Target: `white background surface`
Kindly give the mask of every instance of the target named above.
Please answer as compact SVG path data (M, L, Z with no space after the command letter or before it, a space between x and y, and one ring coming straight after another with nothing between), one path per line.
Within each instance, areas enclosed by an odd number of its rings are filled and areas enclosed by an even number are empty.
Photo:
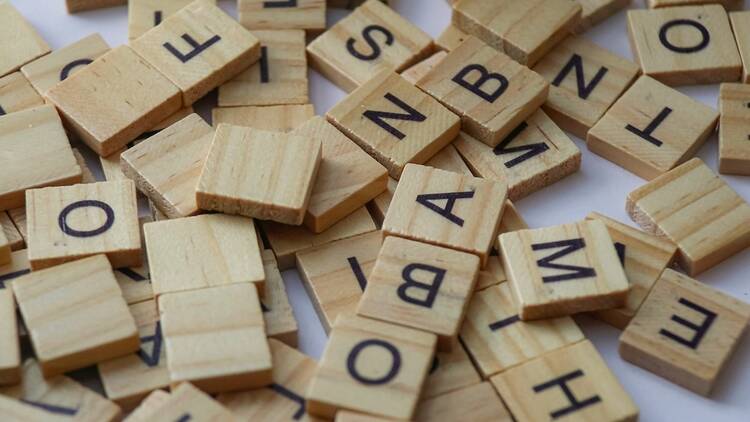
M750 421L750 340L744 339L726 368L711 399L703 398L621 360L616 352L620 331L587 317L576 317L587 337L591 339L640 408L642 421ZM541 227L580 220L591 211L598 211L632 225L624 210L626 195L645 181L619 167L588 152L581 140L575 139L583 154L583 165L581 171L516 203L530 227ZM99 32L112 47L127 42L127 12L125 6L67 16L63 0L10 0L36 28L53 48L63 47L93 32ZM286 271L284 276L300 327L300 349L318 359L325 345L326 336L295 271ZM700 280L745 301L750 301L750 249L699 276ZM450 21L450 8L444 0L391 0L396 11L436 38ZM585 36L619 55L632 59L626 33L625 13L621 12L588 32ZM323 114L344 96L343 92L316 73L311 71L311 96L318 114ZM713 107L717 107L718 85L678 88L683 92ZM717 141L714 135L698 153L715 171L717 164ZM746 200L750 200L750 177L722 176ZM220 6L235 16L235 1L220 0ZM329 24L346 13L341 10L329 12ZM635 0L632 7L643 7L641 0ZM209 107L202 103L201 111L206 112ZM745 9L750 8L750 1L746 0Z

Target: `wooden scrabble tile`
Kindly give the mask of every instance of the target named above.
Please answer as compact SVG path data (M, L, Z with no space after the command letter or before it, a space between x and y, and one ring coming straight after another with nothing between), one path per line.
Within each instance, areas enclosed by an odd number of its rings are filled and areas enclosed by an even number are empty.
M237 8L239 17L239 22L245 27L252 30L274 30L297 29L305 30L314 34L324 31L326 27L326 0L238 0Z
M695 276L750 246L750 205L698 158L695 158L628 194L626 205L627 212L634 221L646 231L666 237L678 246L677 262L689 275Z
M491 180L476 178L418 165L408 165L400 182L397 187L384 221L382 229L385 235L395 235L472 253L480 257L483 266L487 259L494 235L500 221L506 198L507 188L504 184Z
M222 124L217 129L197 185L196 196L198 207L203 210L218 211L229 214L237 214L264 220L270 220L285 224L299 225L303 222L321 161L322 143L320 139L292 134L264 131L251 128Z
M436 397L420 401L414 420L418 422L448 422L458 420L512 422L513 418L506 408L498 394L489 382L483 382Z
M160 24L130 43L134 51L182 90L183 106L189 106L215 88L234 77L260 58L260 44L258 40L218 7L210 2L193 2L166 19Z
M589 220L599 220L605 224L613 242L631 288L625 306L621 308L601 310L593 313L595 317L619 329L624 329L635 315L648 294L665 269L672 263L678 247L669 240L646 233L598 213L594 212L585 217Z
M448 54L444 51L438 51L429 57L417 63L401 72L401 76L410 83L416 85L417 82L434 69L436 65L440 63Z
M170 377L173 386L181 382L188 381L207 393L217 393L263 387L271 384L271 355L266 337L263 316L257 290L252 284L242 283L160 295L158 303Z
M750 89L750 85L740 84L726 84L721 84L719 104L720 108L719 143L719 173L726 174L750 175Z
M110 51L47 91L46 97L54 104L76 134L100 156L106 156L116 152L135 138L175 112L181 107L180 91L176 86L139 56L129 46L120 46Z
M50 48L44 40L29 23L18 11L9 0L2 0L0 3L0 39L6 40L0 46L0 77L8 74L19 69L23 65L33 60L50 52Z
M722 5L729 10L741 9L743 1L741 0L671 0L647 0L648 7L653 8L680 6L697 5L709 3L716 3Z
M514 0L501 0L490 2L482 0L463 0L454 7L452 23L466 33L478 37L499 51L503 51L521 64L531 66L549 51L573 29L577 26L581 18L582 9L580 4L566 0L531 0L520 3Z
M219 87L218 100L218 107L283 105L294 104L309 104L305 32L301 30L291 30L260 30L251 32L261 43L261 53L259 61Z
M453 144L449 144L427 161L424 165L430 167L461 174L468 176L473 176L471 171L463 160Z
M307 412L313 415L332 419L338 410L345 409L399 419L411 419L415 411L424 380L432 362L437 339L435 335L355 316L340 315L335 323L321 361L307 392Z
M436 353L436 354L424 385L421 396L422 401L446 394L481 382L481 379L463 345L460 342L450 353Z
M168 17L173 15L186 6L195 0L130 0L128 3L128 39L131 41L141 36ZM208 1L215 5L216 0L201 0Z
M167 220L145 224L144 229L152 284L155 295L194 289L202 289L236 283L253 283L262 292L264 288L265 275L254 223L251 219L220 214L210 214L172 220Z
M571 317L562 317L537 321L522 321L508 283L489 287L475 294L470 304L460 334L462 341L484 379L554 350L584 340L584 335Z
M460 131L460 119L437 101L408 82L399 75L387 70L375 76L336 105L327 114L327 119L374 157L389 170L390 176L398 179L406 164L411 163L422 164L450 143Z
M8 213L4 211L0 211L0 228L3 234L8 241L10 245L12 251L16 251L25 248L25 243L23 238L10 217Z
M576 0L582 7L582 14L579 23L574 27L573 32L579 34L583 33L595 25L608 18L621 10L630 6L631 0Z
M261 301L266 330L267 337L281 341L292 347L297 347L298 340L297 336L298 328L297 322L289 300L285 286L275 258L271 250L264 250L262 253L265 275L266 273L265 286L265 296Z
M319 139L322 143L321 163L313 186L309 204L303 222L307 228L316 233L321 233L364 205L386 189L388 176L386 169L373 158L322 117L317 115L291 133L306 138Z
M26 192L28 225L28 246L29 260L34 270L49 267L96 254L106 254L114 268L138 266L142 263L141 247L135 186L131 181L117 181L85 184L63 187L54 187L30 190Z
M19 340L18 325L15 302L12 290L10 285L6 283L7 279L5 275L0 275L0 385L11 385L20 382L21 378L21 354ZM3 268L8 265L0 266L0 273Z
M68 420L72 419L83 422L112 422L121 420L121 412L119 407L99 394L70 378L63 375L45 379L38 362L33 359L27 359L23 365L23 373L22 382L16 386L0 389L0 394L14 398L44 411L46 415L45 420Z
M127 3L127 0L65 0L68 12L69 13L75 13L85 11L124 5Z
M195 189L214 136L214 129L196 114L192 114L121 154L121 169L126 176L134 180L139 190L152 200L157 207L169 218L176 218L190 216L199 212L195 196Z
M435 40L435 46L439 49L449 52L458 47L469 35L459 29L454 24L449 24L446 28Z
M3 289L9 289L12 284L12 281L22 276L31 272L27 256L27 251L24 249L12 252L12 258L11 262L0 266L0 292Z
M625 306L630 287L605 223L591 220L582 222L538 229L523 230L500 235L501 255L521 320L533 320L620 307Z
M310 104L302 105L284 105L259 107L255 106L241 107L218 107L213 109L212 114L213 127L217 127L222 123L255 128L261 130L280 132L289 132L297 128L315 116L314 106Z
M714 131L719 115L715 110L647 76L641 76L617 101L588 133L587 138L588 149L641 177L650 180L666 172L691 158Z
M634 57L643 69L643 73L665 84L673 86L678 85L703 84L738 81L742 70L742 63L726 11L721 5L703 5L690 7L670 8L654 10L629 10L628 15L628 33Z
M38 407L4 396L0 395L0 411L6 419L13 421L34 422L46 422L50 414Z
M632 83L640 73L639 66L579 36L570 36L536 64L534 70L551 83L549 95L543 109L560 128L585 140L587 133Z
M528 422L544 420L555 420L564 417L568 420L614 422L634 422L638 420L639 409L623 388L590 341L586 340L551 353L546 354L531 361L494 376L491 381L517 422Z
M134 352L138 349L139 343L135 322L128 310L109 263L103 254L59 265L54 268L33 272L15 280L13 290L37 357L45 377L49 377ZM87 306L78 306L84 302Z
M462 130L490 146L497 146L520 124L537 110L547 99L549 84L540 75L517 63L508 56L485 44L477 38L471 36L455 49L428 74L416 84L462 118Z
M109 51L109 46L99 33L94 33L72 44L51 53L21 67L21 71L28 80L39 93L43 95L51 88L67 78Z
M572 140L542 111L538 110L518 126L499 144L493 148L463 132L456 139L453 143L468 165L477 176L502 182L508 185L508 197L515 201L554 183L578 171L581 164L581 152Z
M22 73L18 72L14 72L4 77L0 78L0 116L18 111L24 110L45 105L43 100Z
M211 397L188 382L184 382L172 390L171 394L158 390L149 395L144 402L124 421L128 422L191 421L207 421L240 422L233 413Z
M328 79L346 91L352 91L385 70L399 72L428 57L433 51L432 39L424 32L386 5L377 0L369 0L338 22L308 45L307 50L311 66Z
M164 406L169 400L171 394L163 390L155 390L144 399L124 420L128 422L146 422L150 420L156 412ZM189 385L189 383L185 383L184 384Z
M743 65L743 71L742 82L746 83L750 83L750 11L744 11L740 12L733 12L729 14L730 21L734 34L742 61Z
M373 269L367 278L368 283L357 309L357 315L367 317L432 333L438 335L438 351L451 352L456 346L458 333L475 286L479 267L479 257L467 253L406 239L395 237L386 237Z
M135 353L115 359L101 362L97 366L104 390L108 398L116 402L126 410L132 409L153 390L167 388L170 382L170 378L166 360L166 351L163 345L163 338L156 301L149 300L129 306L129 309L136 322L141 343L140 349Z
M52 106L44 106L0 116L0 147L4 151L0 160L0 210L7 210L25 206L25 190L38 187L64 185L79 183L82 177L82 171L76 161L59 117ZM28 164L35 163L34 167Z
M722 369L734 351L750 320L750 305L725 294L709 286L670 269L666 269L637 313L620 338L620 356L625 360L705 397L709 395Z
M266 388L242 392L221 394L217 398L220 403L225 406L235 415L245 421L256 420L281 420L312 421L311 417L306 414L305 396L311 380L317 368L317 362L312 358L281 342L271 339L269 343L272 359L274 363L273 372L273 383Z

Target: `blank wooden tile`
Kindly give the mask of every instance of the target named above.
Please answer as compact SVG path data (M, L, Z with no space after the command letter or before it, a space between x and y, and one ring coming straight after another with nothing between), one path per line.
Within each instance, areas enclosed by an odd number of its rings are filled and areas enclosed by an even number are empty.
M504 405L498 394L489 382L483 382L436 397L420 401L414 420L418 422L447 422L461 420L465 420L489 422L512 422L513 418Z
M215 88L237 75L260 58L260 44L258 40L218 7L208 2L194 2L167 18L160 24L130 43L134 51L176 85L182 92L183 106L189 106Z
M387 235L395 235L472 253L480 257L483 266L487 259L494 235L500 221L505 202L507 189L505 185L500 182L466 176L418 165L408 165L400 182L397 187L384 221L382 230Z
M401 76L410 83L415 84L426 75L432 71L448 54L444 51L438 51L429 57L417 63L401 72Z
M678 246L678 263L690 275L695 276L750 246L750 205L698 158L695 158L628 194L626 206L627 211L631 218L646 231L666 237Z
M112 7L126 4L128 0L65 0L67 8L68 13L75 13L84 11L93 10L104 8Z
M170 378L173 385L186 381L194 383L198 388L209 393L217 393L263 387L271 383L272 358L266 338L262 311L256 287L248 283L243 283L165 294L159 297L158 304Z
M529 118L516 127L499 145L493 148L463 132L454 141L454 145L472 170L479 177L499 181L508 185L508 197L515 201L554 183L578 171L581 164L581 152L572 140L542 111L538 110Z
M576 0L582 7L582 13L580 21L573 30L574 33L580 34L586 31L595 25L608 18L621 10L630 6L632 0Z
M397 74L387 70L378 74L328 111L327 119L374 157L389 170L390 176L398 179L407 163L422 164L450 143L456 136L460 129L459 117Z
M12 259L10 263L0 266L0 290L4 289L8 289L11 287L13 280L31 272L27 256L27 251L25 249L16 251L11 253Z
M196 198L199 209L240 215L292 225L299 225L303 222L321 160L322 144L320 139L291 134L264 131L244 127L222 124L217 129L196 189Z
M415 411L421 389L431 364L437 339L435 335L355 316L340 315L337 319L319 365L307 393L307 412L313 415L331 419L339 409L345 409L399 419L411 419Z
M481 0L464 0L454 8L452 23L464 32L478 37L496 49L504 52L520 63L531 66L535 63L565 37L569 31L576 27L581 17L582 9L580 4L566 0L530 0L520 3L514 0L500 0L492 2Z
M473 174L462 158L453 144L449 144L427 161L424 165L430 167L461 174L468 176L473 176Z
M195 0L130 0L128 3L128 39L131 41L141 36L168 17L173 15L180 10ZM208 1L215 5L216 0L201 0Z
M538 321L521 321L511 290L507 282L477 292L470 303L460 336L483 378L486 378L549 352L582 340L585 337L572 318L566 316Z
M666 269L632 321L620 337L620 356L625 360L705 397L710 395L720 373L731 356L750 322L750 305L723 293L709 286L670 269Z
M742 5L742 0L647 0L648 7L653 8L669 7L676 6L697 5L709 3L715 3L720 4L727 8L728 10L741 9Z
M324 31L326 27L326 0L238 0L237 9L240 24L251 30L277 30L296 29L305 30L314 34Z
M180 91L176 86L139 56L129 46L120 46L109 52L47 91L47 97L57 108L76 134L100 156L106 156L116 152L138 136L181 108Z
M739 81L742 69L741 60L728 18L726 10L720 4L652 10L629 10L628 15L628 32L634 57L643 70L644 74L671 86Z
M386 189L388 175L386 169L357 145L322 117L316 116L292 132L292 134L310 139L319 139L322 143L321 163L313 186L309 204L303 222L307 228L316 233L321 233L364 205Z
M446 28L435 40L435 44L437 48L446 51L450 52L461 44L461 43L470 36L452 24L449 24Z
M266 273L265 286L265 295L261 302L265 323L267 337L276 339L292 347L297 347L298 337L298 325L288 297L286 288L274 256L272 250L264 250L262 253L265 275Z
M328 79L346 91L352 91L386 69L399 72L428 57L433 51L432 39L427 34L378 0L369 0L338 22L308 45L307 51L311 66Z
M212 112L212 125L217 128L219 124L224 123L241 126L250 127L261 130L281 132L289 132L297 128L315 116L314 108L312 104L306 104L302 105L288 105L257 107L258 106L236 107L222 107L214 108Z
M65 185L79 183L82 177L81 169L76 161L59 117L52 106L44 106L0 116L0 147L4 151L0 161L0 210L14 209L25 205L25 190L36 187Z
M463 345L459 342L452 352L446 353L436 353L436 354L424 385L421 396L422 401L436 397L480 383L481 379Z
M639 410L592 344L586 340L545 355L493 377L491 381L517 422L527 422L562 419L581 421L622 422L634 422L638 420Z
M357 315L367 317L432 333L438 335L438 351L449 352L456 347L458 333L475 286L479 267L479 257L467 253L396 237L386 237L373 269L367 278L367 286L357 309Z
M8 278L4 275L0 275L0 385L11 385L20 382L21 378L21 354L19 340L18 325L15 302L11 286L7 282ZM0 273L3 268L8 265L0 266Z
M587 133L632 83L641 71L636 64L617 55L582 37L572 36L561 43L552 51L536 64L534 70L551 83L549 95L543 109L560 128L585 140Z
M258 291L263 291L265 275L254 223L251 219L220 214L212 214L179 219L162 221L145 224L144 228L151 279L155 295L194 289L202 289L236 283L250 283L257 285Z
M200 390L188 382L184 382L172 390L171 394L160 390L153 392L125 421L132 422L187 421L211 421L234 422L239 421L231 411L223 406L209 395Z
M589 150L641 177L650 180L690 159L713 132L719 116L715 110L647 76L641 76L607 112L589 132L587 138L587 145Z
M546 101L550 84L538 74L519 64L506 55L485 44L477 38L471 36L455 49L429 73L416 84L461 117L463 131L492 147L498 145Z
M103 254L63 264L51 269L36 271L15 280L13 289L36 355L46 378L134 352L138 349L139 343L136 326L119 289L110 265ZM88 306L80 306L83 302Z
M4 77L0 78L0 116L18 111L24 110L44 105L44 101L21 72L14 72Z
M18 69L25 64L50 52L50 48L37 32L8 0L2 0L0 3L0 39L6 40L0 46L0 76L4 76Z
M142 264L141 244L134 184L130 181L116 181L86 184L64 187L54 187L29 190L26 194L27 201L28 239L29 260L33 269L47 268L65 262L97 254L106 254L114 268L137 266Z
M742 82L746 83L750 83L750 11L744 11L740 12L733 12L729 14L730 21L743 65L743 69Z
M630 287L605 223L598 221L586 221L578 223L500 234L501 254L511 290L514 296L521 320L533 320L625 306Z
M740 84L722 84L720 88L720 96L719 100L720 112L719 139L719 173L726 174L750 175L750 85Z
M169 372L167 368L166 355L156 301L150 300L130 305L129 309L135 320L141 343L140 349L136 353L99 363L97 368L106 396L127 410L132 409L153 390L168 388L170 381Z
M0 228L3 234L10 244L11 250L16 251L25 248L25 243L23 238L10 217L8 213L4 211L0 211Z

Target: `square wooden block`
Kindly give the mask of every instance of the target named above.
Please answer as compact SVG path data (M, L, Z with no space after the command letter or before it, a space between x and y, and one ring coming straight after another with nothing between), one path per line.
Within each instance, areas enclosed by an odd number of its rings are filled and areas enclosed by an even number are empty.
M138 350L139 342L136 324L126 305L109 263L103 254L63 264L51 269L36 271L17 279L12 287L37 357L45 377L49 377L80 368L105 360L129 354Z
M419 405L414 420L418 422L448 422L460 420L480 421L513 422L513 418L506 408L498 394L489 382L482 382L468 387L447 393L441 396L422 400Z
M135 187L131 181L115 181L27 190L26 194L28 226L28 251L31 267L35 270L54 266L66 262L97 254L105 254L115 268L138 266L142 264L141 243Z
M422 387L433 359L437 339L435 335L370 319L340 314L335 323L318 368L307 392L307 410L311 415L332 419L337 411L344 409L398 419L411 419L416 409Z
M289 300L283 279L272 251L267 249L262 251L263 264L266 277L265 282L265 295L261 302L261 307L263 311L267 337L276 339L285 343L292 347L297 347L298 339L298 325L292 308Z
M357 308L382 245L382 235L378 230L361 235L335 241L301 251L296 254L297 268L316 311L326 332L330 332L331 327L339 314L355 314Z
M196 189L196 199L200 209L235 214L299 226L303 222L320 164L322 147L320 139L303 136L258 130L244 127L223 124L218 127Z
M186 6L196 0L130 0L128 3L128 39L131 41L139 37L161 23L168 17L173 15ZM207 2L216 3L216 0L201 0Z
M215 128L222 123L254 128L255 129L278 132L289 132L297 128L315 116L314 106L311 104L304 104L300 105L258 106L234 107L217 107L212 110L212 123Z
M346 91L352 91L386 69L392 71L399 72L428 57L433 51L432 39L427 34L379 0L369 0L334 25L308 45L307 50L311 66L334 83Z
M264 387L271 383L271 355L266 337L263 316L257 290L252 284L242 283L161 295L158 299L161 324L170 378L173 386L186 381L209 393L216 393Z
M129 46L120 46L109 52L47 91L46 97L53 103L75 133L100 156L106 156L116 152L138 136L181 108L180 90L164 76L140 57Z
M274 30L297 29L305 30L314 34L326 30L326 0L238 0L237 8L239 17L239 22L245 27L252 30Z
M44 101L41 97L21 72L14 72L4 77L0 78L0 116L11 113L37 107L44 105Z
M587 136L587 145L589 150L609 160L644 179L650 180L668 171L691 158L714 131L719 115L715 110L647 76L641 76L615 103L590 131Z
M16 307L13 292L10 285L6 283L7 279L4 275L0 275L0 386L7 385L14 385L21 381L21 353L19 340L18 323L16 312Z
M377 75L349 95L327 112L327 119L387 168L391 177L399 178L406 164L411 163L422 164L450 143L460 131L460 119L436 100L409 83L396 73L386 70Z
M265 277L258 240L253 220L247 218L217 214L211 214L186 218L149 223L144 226L144 231L154 295L196 289L202 289L237 283L250 283L256 285L259 291L263 291Z
M719 173L726 174L750 175L750 85L738 84L722 84L720 88L720 96L719 100L720 114L719 137Z
M209 2L194 2L180 10L146 33L130 43L134 51L176 85L182 92L182 101L184 106L189 106L212 90L235 76L255 62L260 58L260 43L255 37L219 8Z
M533 320L620 307L626 304L630 286L605 224L600 221L585 221L578 223L500 234L500 243L503 262L521 319Z
M500 144L493 148L463 132L456 138L453 144L475 174L480 177L501 182L508 186L508 198L515 201L558 181L579 170L581 163L581 152L572 140L542 111L538 110L514 129Z
M585 340L537 358L493 377L491 381L510 410L517 422L530 422L563 418L570 420L610 422L636 422L640 411L589 340Z
M479 38L499 51L503 51L521 64L531 66L549 51L573 29L577 26L581 18L582 9L579 3L567 0L529 0L522 2L514 0L500 0L489 2L482 0L463 0L454 7L452 23L465 32Z
M50 52L50 48L44 40L28 22L18 11L9 0L2 0L0 3L0 39L6 40L0 47L0 77L17 70L25 64Z
M742 82L746 83L750 83L750 11L744 11L740 12L733 12L729 14L730 20L739 51L743 66Z
M535 65L534 70L544 77L551 85L549 95L544 106L545 112L564 130L584 140L587 133L634 81L640 73L639 66L582 37L570 36Z
M189 383L185 381L172 389L171 394L161 390L157 390L152 393L126 419L130 422L183 421L215 421L240 422L232 412L210 396Z
M547 99L549 83L537 73L524 66L520 65L508 56L485 44L477 38L471 36L455 49L428 74L417 83L419 87L437 99L451 110L461 116L462 130L490 146L496 146L520 124L537 110Z
M750 304L734 298L698 281L672 270L666 269L637 314L620 338L620 356L625 360L705 397L710 394L721 371L733 353L750 322Z
M630 6L632 0L576 0L582 7L582 14L580 20L573 30L574 33L579 34L583 33L592 27L608 18L621 10Z
M628 15L628 32L633 54L645 74L670 86L697 84L707 84L721 82L733 82L739 80L742 70L742 64L726 10L721 5L701 5L690 7L669 8L654 10L629 10Z
M44 106L0 116L0 147L3 153L0 159L0 210L8 210L25 206L25 191L32 188L73 184L82 181L82 171L74 156L60 119L53 106Z
M595 317L619 329L624 329L635 315L643 302L662 273L673 261L678 247L667 239L649 234L595 212L588 215L586 219L602 221L606 226L626 275L631 288L625 306L621 308L601 310L594 313Z
M470 303L465 320L460 333L460 337L484 379L493 375L552 351L583 340L584 336L572 318L566 316L538 321L521 321L511 290L507 282L487 288L476 293Z
M453 391L460 390L466 387L480 383L481 379L479 374L463 345L459 342L455 348L450 352L436 353L431 367L423 388L421 397L421 401L440 396Z
M215 130L196 114L192 114L121 154L121 169L126 176L135 181L137 187L169 218L187 217L198 213L199 209L196 202L195 188L198 182L206 157L211 146Z
M626 205L627 211L631 218L646 231L668 238L678 246L678 263L690 276L695 276L750 246L750 205L698 158L695 158L635 190L628 195Z

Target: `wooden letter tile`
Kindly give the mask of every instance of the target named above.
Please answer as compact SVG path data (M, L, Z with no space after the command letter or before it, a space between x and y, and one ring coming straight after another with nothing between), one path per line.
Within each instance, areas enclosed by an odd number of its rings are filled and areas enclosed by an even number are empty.
M315 33L323 32L326 28L326 0L238 0L237 6L240 24L251 30L271 30L300 29Z
M740 12L733 12L729 14L730 20L743 65L743 71L742 82L746 83L750 83L750 11L744 11Z
M345 409L399 419L411 419L415 411L421 390L431 364L437 339L435 335L407 328L354 316L340 315L336 321L317 371L308 390L307 398L308 414L332 419L338 410Z
M0 116L18 111L24 110L44 105L44 101L41 97L21 72L14 72L4 77L0 78Z
M50 52L50 48L36 31L12 4L10 0L0 0L0 39L4 40L0 46L0 77L17 70L25 64Z
M199 388L209 393L225 392L263 387L271 383L272 359L265 333L263 316L257 291L254 285L243 283L182 292L165 294L159 297L158 303L170 377L173 386L185 381L192 382Z
M271 250L264 250L262 253L265 275L265 295L261 302L261 306L263 311L267 336L283 342L292 347L297 347L297 341L298 325L288 297L284 282L280 272L275 258Z
M6 275L0 275L0 385L8 385L17 384L21 379L21 354L19 341L18 324L14 296ZM0 266L1 271L6 266Z
M679 246L678 262L691 276L695 276L750 246L750 205L698 158L695 158L630 193L627 199L627 210L632 219L646 231L666 237Z
M269 131L280 132L289 132L297 128L315 116L314 106L311 104L305 104L301 105L257 106L235 107L218 107L213 109L212 114L212 125L217 128L219 124L223 123Z
M539 229L523 230L499 235L504 267L522 320L532 320L619 307L624 307L630 288L629 284L606 226L602 221L587 221Z
M49 413L40 408L6 396L0 395L0 412L8 421L29 422L47 422L49 419Z
M576 0L582 7L582 12L581 19L573 30L574 33L580 34L586 31L598 23L613 15L621 10L630 6L631 0Z
M27 257L27 251L25 249L16 251L11 253L12 259L10 263L0 266L0 291L5 288L6 289L10 288L15 279L31 272Z
M158 390L149 395L136 410L125 419L126 422L203 421L240 422L233 413L211 397L188 382L184 382L172 390L171 394Z
M36 355L46 378L134 352L139 348L139 340L135 322L127 307L108 261L103 254L60 265L54 268L33 272L15 280L13 289Z
M424 400L443 395L447 393L467 387L481 382L480 376L466 351L461 343L458 343L452 352L446 353L436 353L435 357L422 391L421 400Z
M750 175L750 85L742 84L721 84L720 91L719 160L719 173L726 174Z
M159 24L168 17L173 15L186 6L192 3L195 0L128 0L128 39L132 41L144 34L155 26ZM208 1L215 5L216 0L201 0Z
M436 397L421 401L414 418L415 422L449 422L461 420L479 422L513 422L513 419L495 390L489 382L483 382Z
M691 158L714 131L719 115L715 110L647 76L641 76L607 112L589 132L587 136L587 145L589 150L641 177L650 180L684 162Z

